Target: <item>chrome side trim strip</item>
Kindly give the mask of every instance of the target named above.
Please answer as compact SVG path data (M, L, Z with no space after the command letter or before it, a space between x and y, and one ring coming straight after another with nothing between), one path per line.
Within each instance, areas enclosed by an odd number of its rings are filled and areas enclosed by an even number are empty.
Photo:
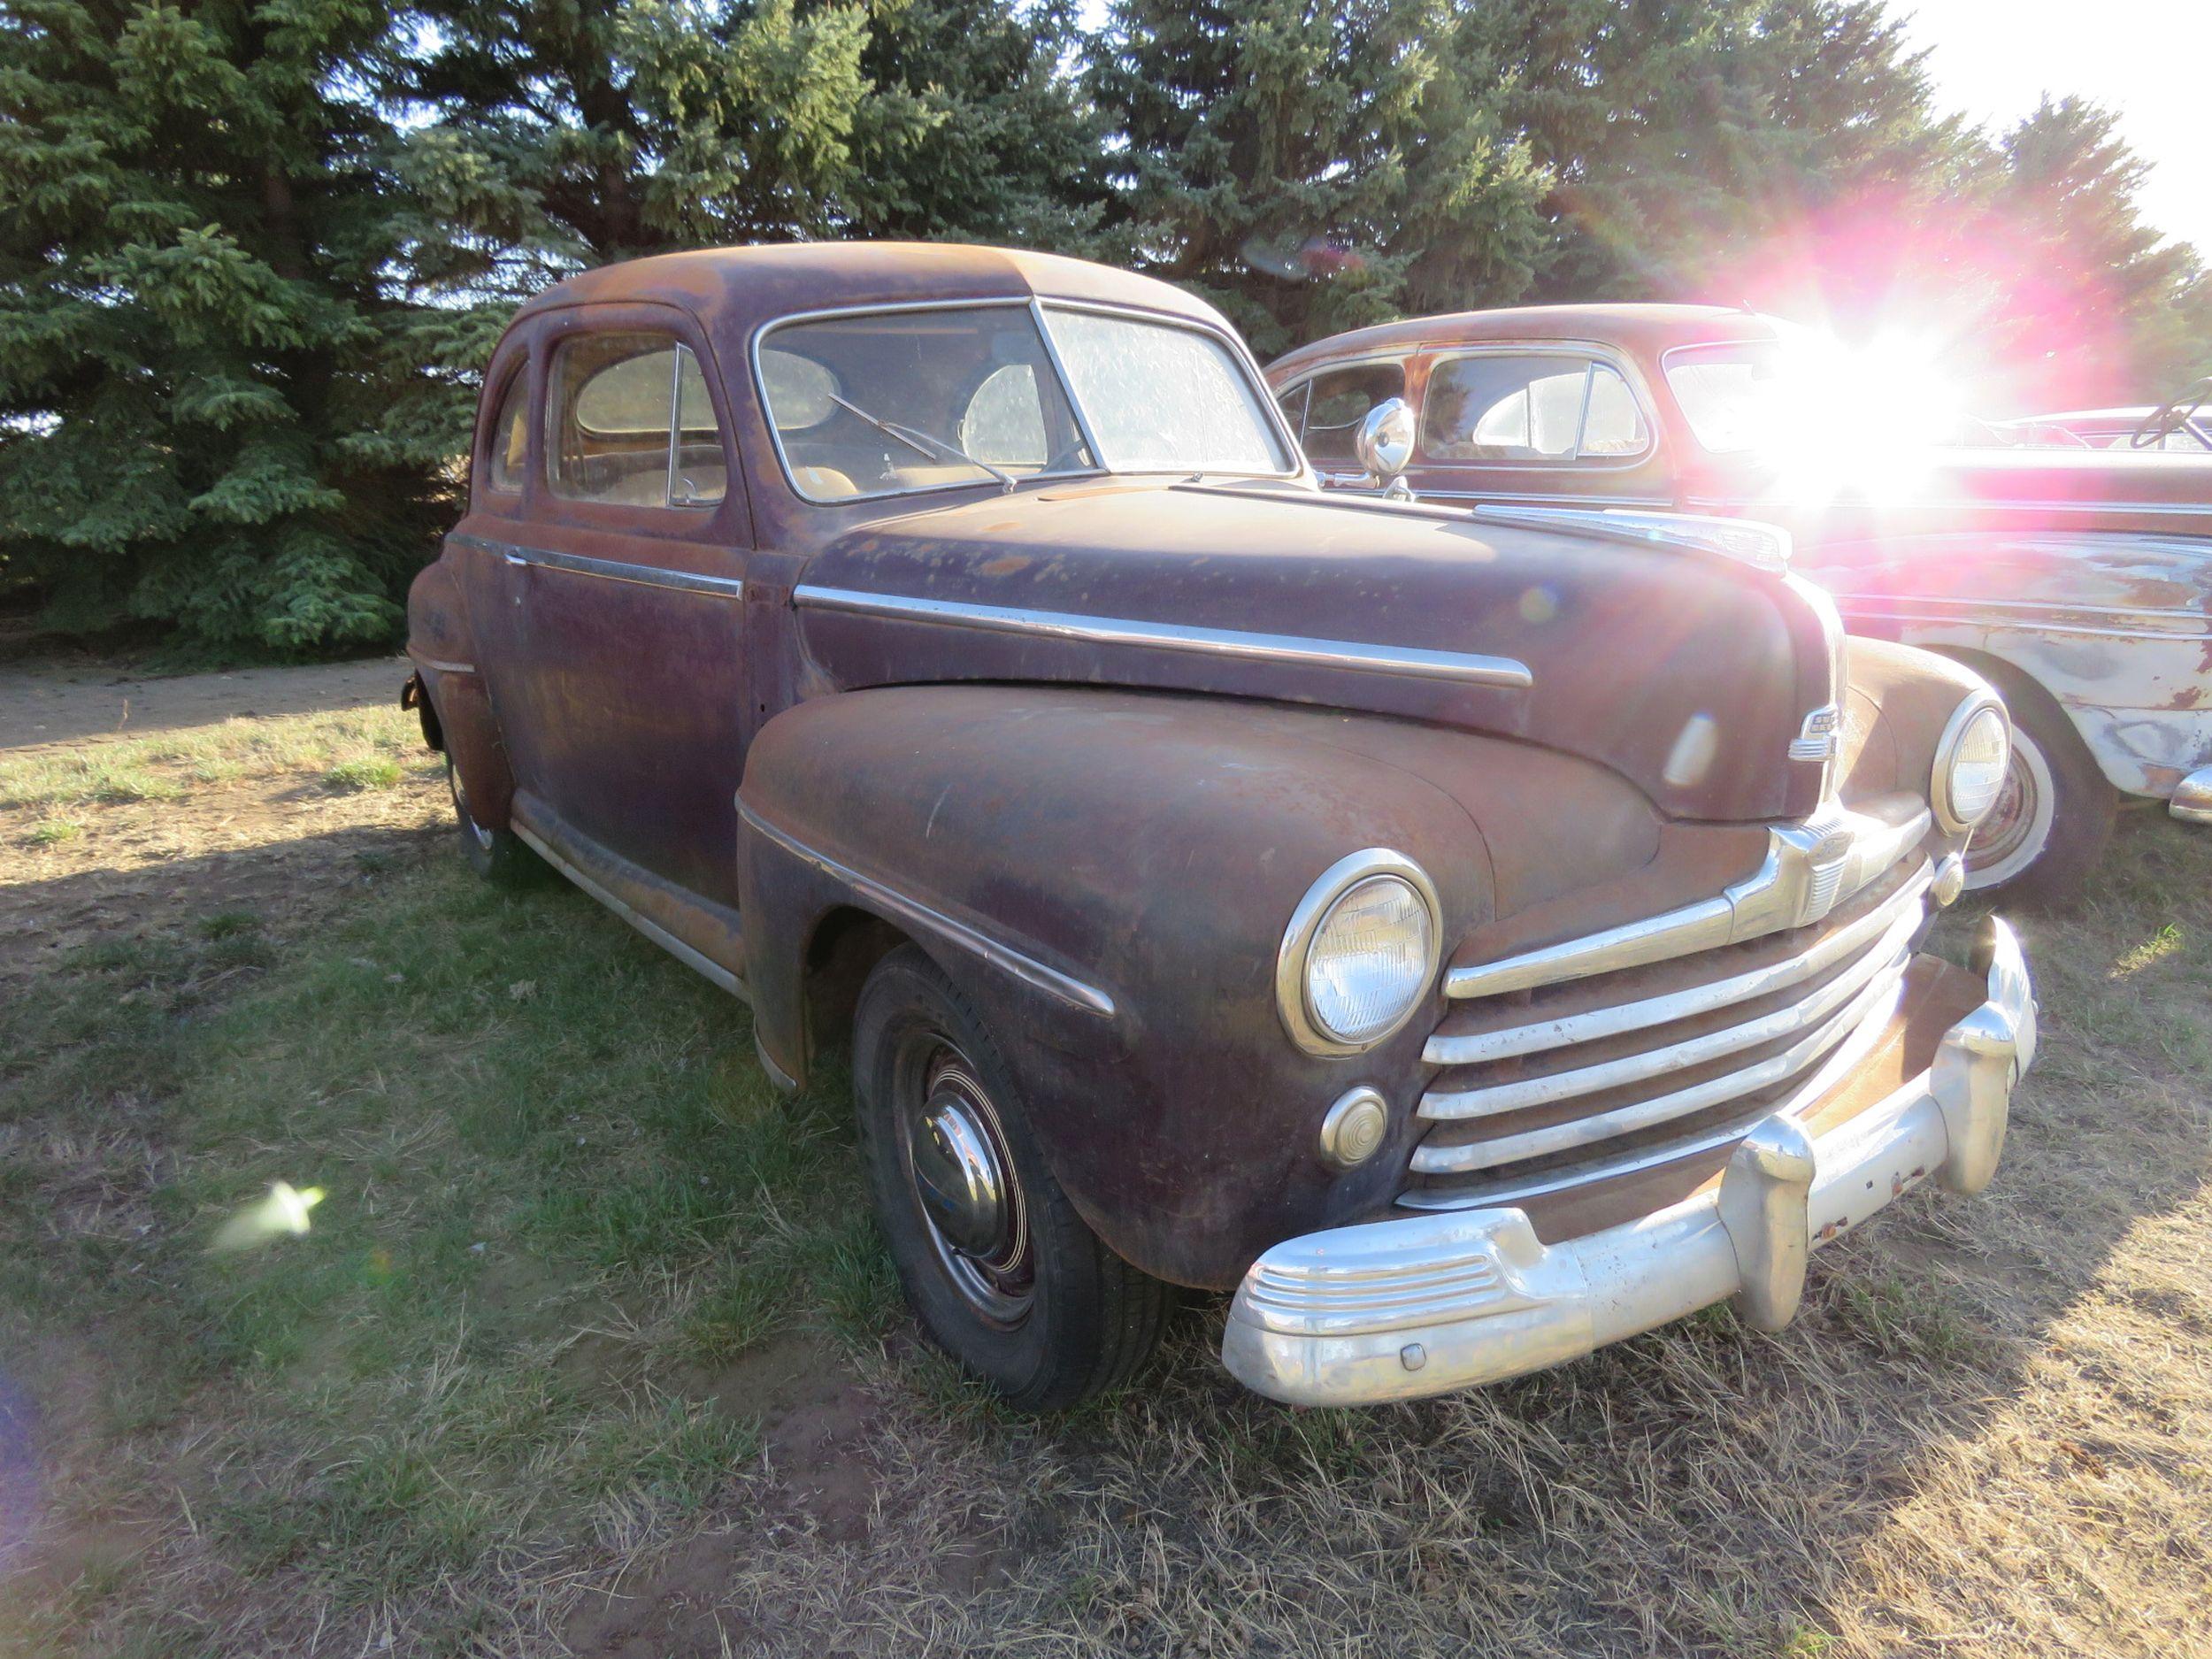
M1488 963L1453 968L1446 974L1446 993L1454 999L1486 996L1642 965L1816 922L1894 863L1926 833L1932 817L1924 807L1902 824L1893 825L1856 813L1835 810L1802 824L1770 828L1768 854L1758 870L1719 895L1649 918Z
M568 860L519 820L511 820L511 829L560 874L653 942L708 979L742 1000L750 1001L741 979L638 911Z
M2100 627L2024 617L1916 611L1901 608L1845 602L1854 618L1942 627L2073 637L2200 644L2212 633L2211 627L2185 633L2177 629Z
M1867 1026L1885 1027L1901 995L1908 958L1866 987L1840 1011L1788 1049L1737 1071L1694 1086L1608 1111L1515 1135L1447 1147L1425 1144L1416 1148L1410 1165L1413 1172L1429 1174L1475 1172L1590 1145L1676 1119L1786 1081L1822 1061L1839 1041ZM1571 1172L1576 1184L1598 1179L1591 1165Z
M1885 972L1902 972L1906 948L1921 918L1912 914L1897 919L1878 944L1811 995L1749 1021L1606 1062L1510 1082L1424 1095L1418 1115L1439 1121L1473 1120L1600 1092L1715 1060L1769 1041L1793 1036L1825 1020Z
M657 588L735 598L741 597L745 586L741 580L564 553L476 537L456 535L449 540L495 553L511 564L539 566L577 574Z
M1471 1064L1562 1048L1663 1025L1775 992L1809 979L1887 932L1896 931L1908 936L1922 921L1921 902L1932 879L1932 870L1924 862L1920 872L1882 905L1793 956L1732 978L1636 1002L1601 1008L1586 1013L1495 1031L1459 1036L1432 1035L1424 1048L1424 1062L1437 1065Z
M1189 652L1525 689L1533 684L1526 664L1504 657L1099 617L914 597L801 584L794 592L794 603L823 610L1094 643Z
M740 798L736 805L744 823L786 851L841 882L900 919L959 947L1014 977L1087 1013L1112 1018L1118 1009L1110 995L994 939L976 928L906 895L814 849L764 819Z
M474 664L464 662L442 660L411 651L407 654L421 667L442 672L473 675L478 672Z

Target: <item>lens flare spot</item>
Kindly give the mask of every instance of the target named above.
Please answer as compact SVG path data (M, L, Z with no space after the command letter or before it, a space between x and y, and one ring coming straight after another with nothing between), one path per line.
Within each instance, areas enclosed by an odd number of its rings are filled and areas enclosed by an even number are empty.
M1555 618L1559 611L1558 596L1555 590L1548 584L1540 584L1525 588L1519 598L1518 608L1523 619L1532 623L1547 623Z
M1717 720L1708 712L1693 713L1678 733L1663 772L1663 780L1672 787L1691 787L1701 782L1709 772L1717 752Z
M250 1248L282 1236L303 1234L311 1230L310 1212L325 1198L323 1189L315 1187L296 1189L287 1182L277 1181L265 1198L227 1219L219 1231L211 1247L218 1250L234 1250Z

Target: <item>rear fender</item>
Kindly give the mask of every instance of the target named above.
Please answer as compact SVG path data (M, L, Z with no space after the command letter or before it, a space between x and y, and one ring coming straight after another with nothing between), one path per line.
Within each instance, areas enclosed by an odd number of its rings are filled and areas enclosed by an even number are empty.
M422 570L410 589L408 653L423 688L426 744L444 749L459 777L472 817L488 830L507 827L514 782L479 664L460 587L449 565L442 558Z

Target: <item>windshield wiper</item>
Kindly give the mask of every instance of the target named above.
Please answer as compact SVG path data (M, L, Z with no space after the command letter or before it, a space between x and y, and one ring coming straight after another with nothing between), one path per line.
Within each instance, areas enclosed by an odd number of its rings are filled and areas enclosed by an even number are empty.
M882 419L861 408L834 393L828 394L833 403L928 458L961 462L984 471L998 481L1004 490L1011 491L1017 481L1012 474L991 464L981 461L957 446L925 432Z

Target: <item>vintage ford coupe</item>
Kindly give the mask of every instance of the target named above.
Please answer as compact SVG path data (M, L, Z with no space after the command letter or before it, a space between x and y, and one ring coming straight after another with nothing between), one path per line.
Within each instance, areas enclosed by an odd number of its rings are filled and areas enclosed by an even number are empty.
M1171 1285L1236 1289L1222 1352L1235 1376L1279 1400L1344 1404L1438 1393L1545 1366L1728 1298L1762 1328L1793 1317L1810 1251L1927 1179L1966 1193L1989 1181L2037 1026L2015 938L1986 922L1970 970L1918 949L2006 766L2002 705L1974 674L1909 648L1844 640L1830 601L1785 569L1755 526L1680 520L1657 536L1597 521L1524 527L1320 491L1248 353L1212 309L1166 286L1076 261L979 249L875 244L761 248L661 256L575 277L523 307L488 364L466 517L412 590L409 701L448 759L464 851L491 877L541 858L698 972L749 1001L763 1065L790 1088L849 1042L862 1155L887 1243L926 1329L1015 1402L1045 1409L1126 1377L1155 1340Z
M1286 355L1268 373L1314 464L1344 487L1374 488L1356 442L1371 413L1396 435L1385 459L1424 502L1751 515L1792 531L1798 572L1833 591L1851 633L1918 645L1967 664L2004 693L2016 732L2006 787L1968 852L1970 888L2008 887L2023 897L2069 896L2101 853L2123 796L2160 802L2180 818L2212 824L2212 457L2157 452L1938 448L1897 437L1901 393L1876 374L1839 374L1813 333L1746 311L1686 305L1558 305L1432 316L1340 334ZM2191 418L2194 389L2136 424L2154 435L2178 429Z

